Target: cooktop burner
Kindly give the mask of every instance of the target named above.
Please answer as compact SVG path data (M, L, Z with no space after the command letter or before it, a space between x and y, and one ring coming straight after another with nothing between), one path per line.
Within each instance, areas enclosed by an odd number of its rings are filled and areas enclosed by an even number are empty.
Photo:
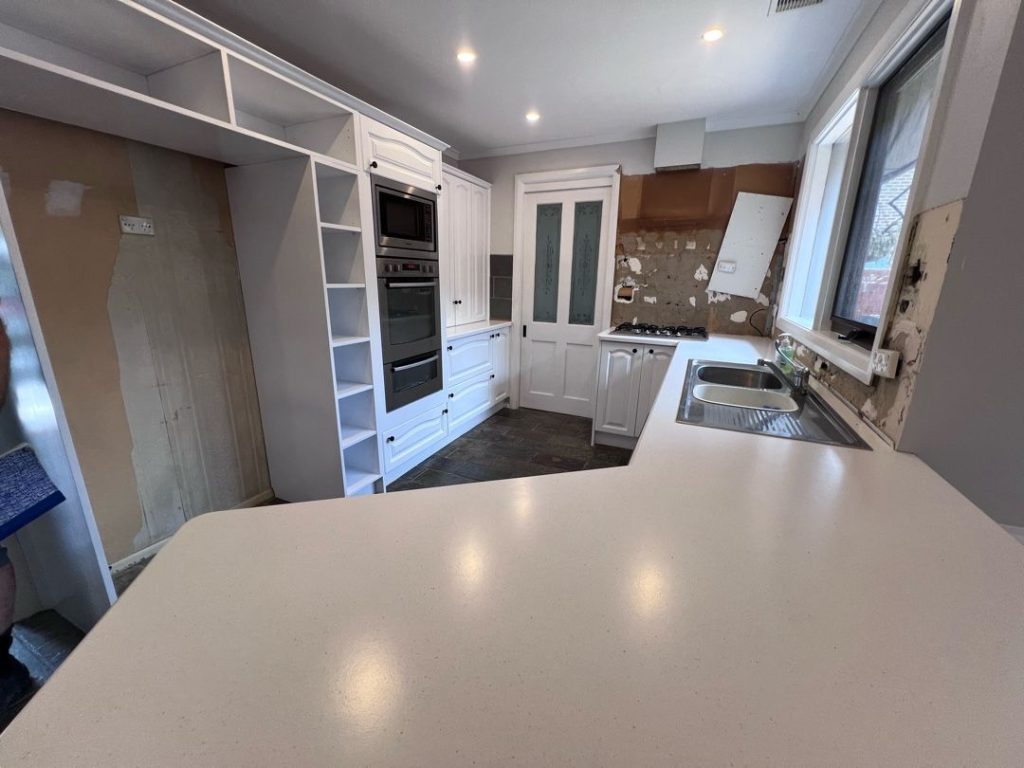
M709 336L704 326L661 326L650 324L643 324L623 323L614 328L615 333L643 336L657 336L677 338L699 339L706 340Z

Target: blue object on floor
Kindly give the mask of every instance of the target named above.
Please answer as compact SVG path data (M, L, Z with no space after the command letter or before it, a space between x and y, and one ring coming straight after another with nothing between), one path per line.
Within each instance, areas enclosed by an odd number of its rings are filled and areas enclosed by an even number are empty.
M0 457L0 540L4 539L64 501L65 497L50 479L30 447L24 444Z

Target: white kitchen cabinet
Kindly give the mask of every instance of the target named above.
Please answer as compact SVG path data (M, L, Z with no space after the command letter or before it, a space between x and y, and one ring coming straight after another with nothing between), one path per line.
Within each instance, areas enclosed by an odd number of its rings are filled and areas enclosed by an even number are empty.
M425 190L438 192L441 181L441 152L375 120L363 116L361 120L363 141L363 163L369 172Z
M449 428L452 435L457 435L479 422L482 415L489 410L492 404L491 395L491 371L486 371L453 386L449 394Z
M486 331L480 333L451 340L446 348L449 383L453 385L472 377L491 372L491 341L490 336L492 332Z
M443 173L441 211L443 236L441 242L442 295L445 302L446 322L449 327L486 320L489 313L489 293L490 187L486 182L445 165Z
M491 402L496 405L504 402L509 396L510 345L509 328L500 328L492 334L490 340L491 362Z
M642 431L654 402L672 359L675 348L670 346L654 345L646 345L643 349L643 359L641 367L641 375L635 427L635 435L639 435Z
M639 343L602 343L599 367L597 410L593 425L596 431L632 437L635 431L644 347Z
M423 413L387 432L383 444L385 471L390 471L422 453L434 449L446 440L449 430L449 411L447 407L439 407Z

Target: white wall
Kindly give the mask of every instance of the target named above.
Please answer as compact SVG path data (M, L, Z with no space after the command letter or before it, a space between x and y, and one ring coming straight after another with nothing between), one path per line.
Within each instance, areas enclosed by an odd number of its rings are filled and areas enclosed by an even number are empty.
M460 169L492 183L491 253L512 253L513 238L514 182L516 174L543 171L616 164L621 164L623 175L653 174L655 138L628 141L467 160L459 162ZM756 163L793 162L801 156L802 123L710 132L705 137L703 166L708 167L726 167Z
M967 196L1013 26L1022 0L959 0L954 6L958 15L932 134L931 156L926 159L921 177L922 193L917 212L931 209ZM802 142L804 147L857 89L869 84L872 73L930 0L887 0L881 6L848 56L809 113Z
M1020 406L1022 372L1020 337L1024 324L1024 261L1021 257L1020 219L1024 206L1024 157L1020 140L1024 117L1024 91L1019 80L1024 69L1024 14L1019 18L980 154L974 181L968 194L908 415L900 448L914 452L999 523L1024 527L1024 409Z

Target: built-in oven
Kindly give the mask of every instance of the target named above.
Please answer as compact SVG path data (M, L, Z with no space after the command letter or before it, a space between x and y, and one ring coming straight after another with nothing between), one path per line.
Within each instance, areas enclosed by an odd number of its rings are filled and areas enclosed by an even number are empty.
M437 350L432 352L405 360L384 364L385 397L386 409L389 412L414 402L428 395L442 390L442 372L441 351Z
M382 351L384 369L386 405L388 412L442 389L441 328L438 265L436 261L385 258L379 257L377 263Z
M375 228L376 250L378 256L437 260L437 197L433 193L376 176L371 176Z

